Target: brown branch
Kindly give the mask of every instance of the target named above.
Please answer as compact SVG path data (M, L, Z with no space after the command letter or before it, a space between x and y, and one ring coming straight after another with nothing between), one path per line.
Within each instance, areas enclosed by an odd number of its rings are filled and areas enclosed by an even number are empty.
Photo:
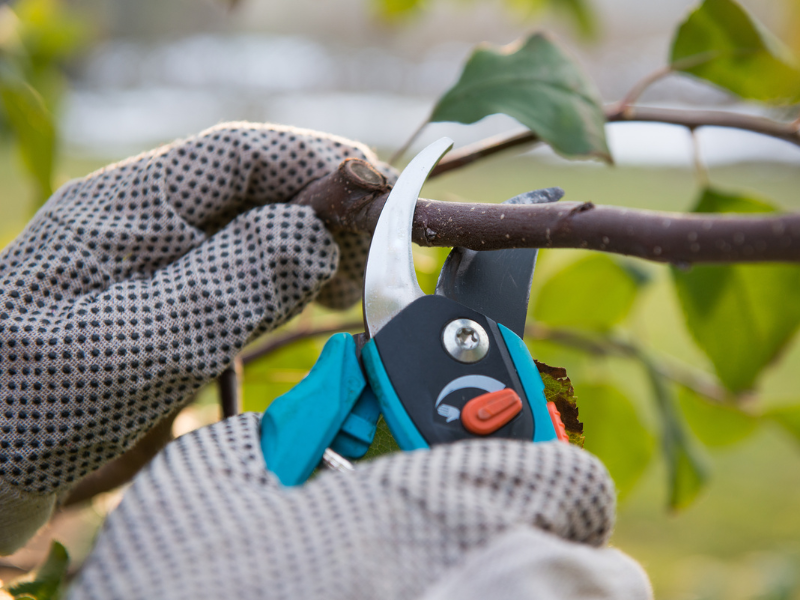
M695 129L708 126L739 129L774 137L791 143L800 146L800 136L797 125L789 123L782 123L762 117L724 111L704 110L679 110L649 107L629 107L621 110L613 107L607 109L606 117L609 122L632 121L657 122L684 126L690 129Z
M422 122L412 134L400 148L396 150L389 160L387 164L395 165L421 133L428 124L430 119L427 119Z
M242 373L242 362L240 358L236 357L233 362L218 378L218 386L219 390L221 414L223 419L237 415L241 412L242 400L241 396L240 381Z
M462 246L477 250L489 250L520 247L553 248L577 248L609 252L685 266L697 263L761 262L770 261L800 262L800 213L768 217L749 217L670 213L570 202L551 204L512 206L437 202L424 199L418 206L415 216L414 241L421 245ZM372 230L377 217L370 211L359 224L365 230Z
M336 171L311 183L295 196L291 203L313 207L329 230L359 231L355 221L358 212L371 203L382 194L387 194L390 188L387 184L386 179L367 162L356 158L348 158L341 163Z
M667 65L653 71L637 82L632 87L627 93L619 102L619 107L624 109L632 105L639 99L646 89L656 82L673 72L673 66Z
M302 340L345 331L352 331L363 330L363 323L360 321L351 321L332 326L313 329L304 329L299 331L295 331L271 338L263 345L250 350L241 355L241 362L246 365L254 361L267 356L279 350L288 345Z
M435 177L449 171L463 167L476 161L513 147L524 145L533 145L542 141L530 131L512 136L500 135L489 138L450 152L431 172L430 177Z
M532 205L471 204L420 199L415 212L412 238L415 243L425 246L464 247L476 250L493 250L505 248L578 248L615 253L684 266L700 263L765 262L800 262L800 213L781 214L777 216L746 216L669 213L572 202ZM311 206L332 230L372 233L389 192L369 177L364 189L358 189L358 181L369 168L369 164L349 158L337 172L318 180L298 195L294 202ZM361 175L356 175L353 166L355 161L360 162Z
M739 129L773 137L800 146L800 122L782 123L761 117L723 111L705 110L681 110L647 107L638 107L626 106L616 103L605 108L607 122L656 122L683 126L693 130L708 126ZM432 173L431 177L456 169L481 159L514 147L532 144L541 141L532 131L508 136L496 136L473 144L459 151L452 152L439 163Z

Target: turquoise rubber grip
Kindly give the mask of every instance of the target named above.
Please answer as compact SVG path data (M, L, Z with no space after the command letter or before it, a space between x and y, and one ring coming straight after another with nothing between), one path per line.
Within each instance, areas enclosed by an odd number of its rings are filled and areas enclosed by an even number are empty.
M533 415L534 423L534 433L533 442L542 442L557 440L555 429L547 407L547 401L544 394L544 384L532 358L524 342L514 333L502 324L498 323L498 327L514 364L526 395Z
M430 447L419 432L403 406L394 389L383 365L374 339L370 339L362 348L361 356L371 388L378 399L383 416L391 432L401 449L407 451Z
M329 339L315 365L306 377L287 393L275 399L264 413L261 425L261 447L268 469L274 473L284 486L293 486L305 482L319 463L325 450L329 447L367 385L356 356L356 347L352 336L346 333L339 333Z
M330 448L346 458L353 459L362 458L367 452L374 439L380 414L380 406L370 387L367 386L344 422L341 429L331 444Z

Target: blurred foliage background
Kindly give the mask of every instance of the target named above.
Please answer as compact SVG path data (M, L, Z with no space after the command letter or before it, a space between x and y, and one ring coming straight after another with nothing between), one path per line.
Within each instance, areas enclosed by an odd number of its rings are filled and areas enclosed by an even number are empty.
M644 90L639 102L673 108L718 108L792 122L797 116L800 78L790 54L800 50L800 1L750 0L741 8L728 0L707 0L700 11L692 0L644 3L633 0L338 0L332 1L192 0L18 0L0 3L0 245L12 240L55 187L113 161L225 120L250 119L317 128L365 141L387 159L426 119L431 121L408 152L445 133L461 145L498 133L531 128L552 145L504 154L429 181L422 195L445 200L500 202L528 189L561 186L569 200L660 210L711 212L757 212L800 210L800 148L745 132L706 128L693 134L674 126L626 123L603 127L599 101L620 101L638 81L668 64L673 70ZM541 251L531 298L528 343L535 358L567 369L576 390L588 449L604 459L620 491L619 520L613 543L644 563L660 599L800 599L800 341L800 267L789 265L670 267L591 252ZM497 68L530 68L544 48L560 74L575 69L590 109L573 104L575 114L591 114L578 133L543 129L541 95L529 90L537 109L515 115L493 96L481 112L458 104L458 85L480 81L480 68L458 78L476 43L506 44L538 28L555 32L561 41L554 48L533 37L513 62L481 50ZM77 569L105 513L120 499L117 491L61 513L27 548L0 562L0 579L10 579L42 563L52 538L65 543ZM244 409L260 411L308 373L324 343L325 335L293 343L245 367ZM359 322L359 307L343 315L312 307L273 336ZM220 418L213 384L175 421L176 436ZM416 249L415 260L422 288L431 293L447 249ZM616 165L564 159L611 155Z

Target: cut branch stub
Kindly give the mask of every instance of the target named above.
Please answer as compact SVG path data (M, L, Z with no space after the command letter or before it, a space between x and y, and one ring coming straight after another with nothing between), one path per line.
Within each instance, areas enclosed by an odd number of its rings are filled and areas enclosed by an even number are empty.
M358 229L353 222L356 214L366 205L382 194L388 194L390 188L384 176L377 171L369 162L355 158L348 158L340 164L336 171L313 182L305 188L292 200L292 204L311 206L330 231L357 231Z

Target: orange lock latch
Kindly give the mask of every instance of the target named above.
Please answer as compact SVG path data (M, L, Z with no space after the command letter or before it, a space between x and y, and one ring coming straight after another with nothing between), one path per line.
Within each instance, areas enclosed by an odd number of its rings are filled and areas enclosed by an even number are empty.
M479 435L488 435L498 430L514 418L522 409L522 402L517 393L511 388L501 390L484 394L472 399L464 406L461 416L462 423L469 432Z

